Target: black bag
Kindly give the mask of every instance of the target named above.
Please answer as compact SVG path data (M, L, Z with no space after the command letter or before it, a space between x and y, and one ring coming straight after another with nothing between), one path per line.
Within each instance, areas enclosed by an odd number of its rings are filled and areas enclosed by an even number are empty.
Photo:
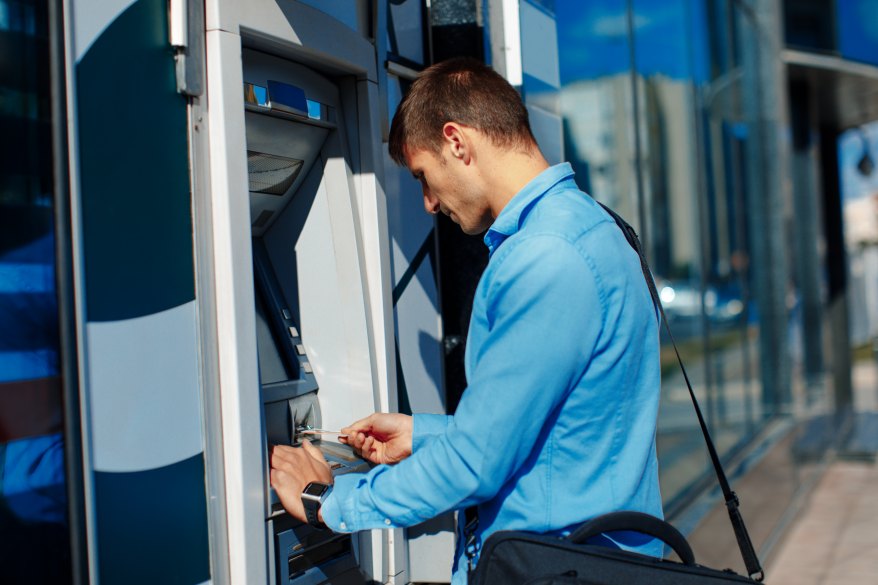
M499 531L489 537L482 548L481 557L469 580L469 585L635 585L707 585L754 584L758 582L735 573L728 569L721 571L696 565L691 549L683 536L671 525L652 516L638 512L616 512L603 515L583 524L567 538L516 531ZM594 544L583 544L591 537L619 530L634 530L660 539L672 548L683 561L677 562Z
M686 585L691 584L716 585L737 583L753 585L762 582L764 574L740 513L738 498L730 488L672 335L637 235L633 228L612 210L601 204L621 229L629 243L639 256L642 270L653 300L658 309L685 379L725 501L740 550L750 578L739 575L730 569L718 570L697 565L691 549L684 536L667 522L640 512L621 511L602 515L582 524L567 538L520 531L499 531L491 535L483 545L477 567L471 568L477 545L475 535L478 518L468 510L465 531L465 548L469 563L469 585L625 585L636 584L659 585ZM619 549L587 543L589 538L616 531L634 531L659 539L676 552L681 562L657 558Z

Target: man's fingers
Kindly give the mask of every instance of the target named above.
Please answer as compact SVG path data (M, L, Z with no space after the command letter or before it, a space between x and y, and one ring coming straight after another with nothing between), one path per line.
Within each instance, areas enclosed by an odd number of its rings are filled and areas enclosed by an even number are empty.
M346 443L354 449L360 456L377 463L373 450L379 449L381 443L374 435L358 431L351 431L348 435Z
M350 435L348 437L348 443L352 448L355 452L360 453L360 449L362 444L362 440L361 436L357 433L358 434Z
M369 436L361 432L356 432L349 436L350 444L357 453L361 456L365 456L364 445L367 440Z
M290 446L284 445L274 445L272 448L272 455L277 457L281 459L285 459L294 458L296 455L296 448Z
M281 468L286 466L295 465L295 458L296 454L292 448L284 445L277 445L272 448L270 460L271 467L277 468Z
M309 456L322 463L328 465L326 459L321 450L315 447L310 441L306 440L301 443L305 451Z
M341 436L346 435L350 436L351 434L360 432L366 428L360 426L356 423L341 428L340 431Z
M302 457L308 457L322 462L328 465L321 452L307 441L303 441L303 445L308 445L304 448L293 447L282 445L277 445L272 448L270 459L270 463L271 467L289 471L294 473L296 469L301 468L306 462Z
M366 435L360 432L354 432L349 436L350 444L356 449L361 449L365 440Z
M341 433L350 435L353 432L365 432L370 430L372 426L372 421L374 414L366 417L362 419L358 420L341 429Z

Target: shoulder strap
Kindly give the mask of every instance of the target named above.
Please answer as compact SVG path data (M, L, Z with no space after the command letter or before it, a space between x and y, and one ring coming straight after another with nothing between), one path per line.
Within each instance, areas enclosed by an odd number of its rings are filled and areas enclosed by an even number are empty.
M642 269L651 297L659 312L667 334L671 342L685 381L707 446L708 452L724 497L733 529L747 570L750 577L760 581L764 578L764 573L739 510L739 498L731 489L712 440L700 407L676 345L667 320L648 265L642 250L638 235L630 225L610 208L599 202L597 203L611 216L622 231L626 239L639 257Z

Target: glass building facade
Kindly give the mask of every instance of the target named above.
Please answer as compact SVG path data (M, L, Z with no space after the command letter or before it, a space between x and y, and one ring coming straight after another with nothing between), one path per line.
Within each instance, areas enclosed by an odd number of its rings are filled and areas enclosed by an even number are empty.
M553 3L558 30L561 83L560 97L565 157L573 165L580 188L627 218L641 236L673 334L721 456L728 457L754 437L785 404L785 392L776 382L785 364L766 348L786 332L767 322L764 315L778 312L770 282L772 254L765 254L765 202L774 195L768 193L770 166L765 164L766 120L760 109L762 37L752 14L743 3L721 0L604 0L585 3L562 0ZM661 336L663 388L657 438L663 495L667 512L673 514L713 474L684 380L668 336Z

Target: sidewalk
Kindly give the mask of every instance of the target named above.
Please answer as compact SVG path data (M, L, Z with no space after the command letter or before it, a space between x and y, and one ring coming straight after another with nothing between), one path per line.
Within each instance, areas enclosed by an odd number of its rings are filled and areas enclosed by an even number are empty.
M873 585L878 582L878 464L871 462L837 461L830 464L795 523L791 528L766 571L766 584L771 585Z
M849 441L838 457L831 461L784 538L778 545L766 568L766 584L771 585L874 585L878 582L878 463L875 456L876 434L878 430L878 370L873 362L854 366L855 409L860 415Z

